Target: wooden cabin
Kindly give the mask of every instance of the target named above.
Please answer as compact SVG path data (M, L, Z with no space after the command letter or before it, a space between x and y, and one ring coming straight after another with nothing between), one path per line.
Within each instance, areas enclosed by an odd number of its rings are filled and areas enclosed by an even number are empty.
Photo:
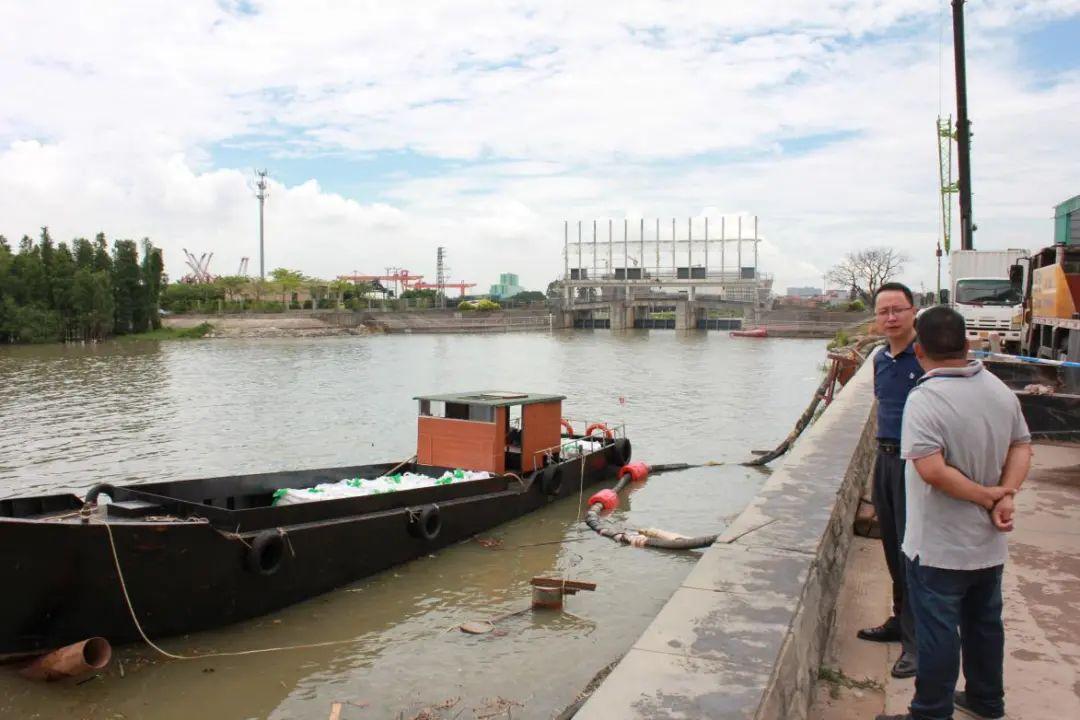
M525 473L543 467L545 450L557 448L561 441L562 402L566 396L500 391L481 391L464 393L420 396L413 398L419 401L417 461L421 465L462 468L477 471Z

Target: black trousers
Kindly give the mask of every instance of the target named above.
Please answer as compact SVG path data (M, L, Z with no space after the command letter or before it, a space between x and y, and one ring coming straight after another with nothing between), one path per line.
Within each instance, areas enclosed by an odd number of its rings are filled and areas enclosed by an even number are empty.
M903 650L917 658L914 617L906 594L907 584L905 563L901 549L906 521L906 499L904 475L904 462L897 453L886 453L879 450L875 464L872 496L881 531L883 550L892 582L893 614L900 621Z

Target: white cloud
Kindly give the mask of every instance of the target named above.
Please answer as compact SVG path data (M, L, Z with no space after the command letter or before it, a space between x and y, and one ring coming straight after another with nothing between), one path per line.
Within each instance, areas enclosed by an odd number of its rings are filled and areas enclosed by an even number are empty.
M318 171L288 188L275 182L267 208L268 267L287 266L323 276L395 265L433 274L435 245L449 247L454 275L486 286L499 271L518 271L527 284L540 288L559 271L562 220L643 214L663 217L744 212L761 216L763 265L784 284L811 284L846 251L868 244L899 244L913 257L908 279L930 283L938 217L936 150L929 131L939 108L939 0L807 0L752 3L656 2L538 3L430 2L422 5L255 2L256 14L239 13L234 4L203 0L181 3L7 3L0 11L0 232L15 237L48 223L60 239L104 230L114 237L149 235L166 249L166 264L174 276L183 273L181 248L215 252L215 271L232 272L243 254L257 260L257 207L249 188L250 168L214 168L211 148L222 141L266 149L261 165L325 153L359 159L389 149L458 162L422 175L387 175L375 202L328 192ZM994 0L968 6L971 102L976 132L973 165L979 246L1038 246L1049 238L1048 206L1080 190L1080 171L1062 159L1076 139L1080 87L1073 75L1019 63L1018 33L1080 12L1078 0ZM782 152L787 139L836 132L838 141L806 152ZM946 108L951 104L950 47L944 46Z

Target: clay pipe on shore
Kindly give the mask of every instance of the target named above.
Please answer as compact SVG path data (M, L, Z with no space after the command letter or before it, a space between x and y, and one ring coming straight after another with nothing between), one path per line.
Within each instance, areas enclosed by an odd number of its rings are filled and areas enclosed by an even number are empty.
M20 671L20 675L29 679L49 682L68 677L74 677L106 667L111 659L111 646L104 637L93 637L88 639L63 647L38 657Z

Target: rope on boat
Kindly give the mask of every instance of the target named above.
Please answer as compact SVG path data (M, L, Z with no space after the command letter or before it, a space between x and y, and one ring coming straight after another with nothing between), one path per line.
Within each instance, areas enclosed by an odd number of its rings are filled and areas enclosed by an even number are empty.
M292 650L309 649L355 643L355 639L349 639L245 650L241 651L225 651L185 655L169 652L153 642L147 635L137 617L126 583L119 559L110 522L100 521L106 531L114 564L122 593L130 616L142 640L151 648L163 656L175 660L198 660L217 657L232 657Z

